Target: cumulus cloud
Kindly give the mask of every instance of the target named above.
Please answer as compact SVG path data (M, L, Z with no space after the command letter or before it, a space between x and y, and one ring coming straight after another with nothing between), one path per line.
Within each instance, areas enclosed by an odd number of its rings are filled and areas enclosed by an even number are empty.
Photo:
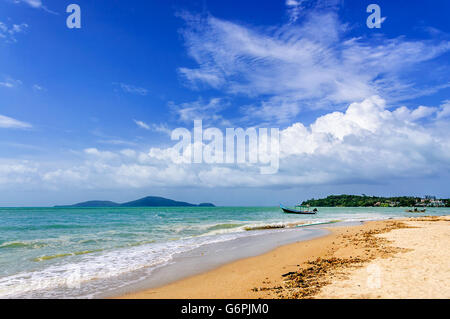
M439 111L437 115L438 119L450 117L450 100L446 100L441 106Z
M201 182L214 186L269 186L267 185L280 186L316 185L333 183L368 182L379 182L386 178L405 178L413 176L427 176L448 170L450 166L450 145L449 132L444 133L431 125L424 126L416 121L426 116L431 116L436 113L437 108L420 106L412 110L401 107L390 111L383 99L376 95L361 102L350 104L345 112L332 112L317 118L310 126L305 126L301 123L295 123L280 132L281 143L280 148L280 171L277 175L260 176L257 171L247 167L204 167L197 175ZM162 161L167 161L175 155L175 149L171 148L164 149L152 148L150 156ZM436 122L436 117L432 116L431 123ZM227 172L226 177L219 174ZM217 173L213 179L213 173Z
M38 167L34 164L27 161L15 161L1 160L0 158L0 187L7 187L7 185L23 185L30 182L34 183L39 180Z
M259 164L181 164L171 161L177 151L171 146L164 148L152 147L148 153L129 148L118 151L100 150L96 148L89 148L80 153L81 161L73 164L62 163L58 165L46 163L25 166L3 161L3 169L0 168L0 187L12 187L11 183L19 184L25 181L30 185L47 185L57 187L65 186L98 189L105 189L130 187L137 188L158 186L175 187L181 186L214 187L291 187L317 185L368 183L379 183L416 177L428 177L446 174L450 171L450 133L447 128L450 123L448 118L438 117L439 112L448 108L420 106L411 110L402 107L391 109L385 100L376 95L358 102L351 103L343 112L331 112L317 118L314 122L307 126L299 122L295 123L280 131L280 171L273 175L260 175ZM426 124L420 121L425 116L430 117Z
M440 136L429 126L425 127L414 121L435 112L435 108L421 106L411 111L402 107L389 112L386 106L386 102L376 95L359 103L351 103L345 112L333 112L320 117L307 128L300 123L293 124L282 132L282 151L285 157L292 155L317 155L341 158L346 162L350 162L356 167L361 166L362 170L365 166L357 162L378 164L381 169L386 162L401 159L395 166L397 172L409 167L408 163L416 163L410 166L418 165L417 160L425 166L430 166L426 160L433 154L444 159L449 159L450 143L447 136ZM291 143L297 144L295 148L288 148Z

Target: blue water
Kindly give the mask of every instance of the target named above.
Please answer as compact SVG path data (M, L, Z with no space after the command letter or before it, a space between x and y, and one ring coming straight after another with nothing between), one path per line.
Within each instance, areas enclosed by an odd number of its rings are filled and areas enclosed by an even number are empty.
M86 296L113 288L110 284L100 284L105 280L115 283L114 277L126 276L142 269L152 269L172 262L175 255L212 243L220 243L269 231L248 230L263 225L288 225L299 222L305 223L335 221L360 221L419 215L404 212L404 208L321 208L319 214L313 216L282 214L279 208L249 207L184 208L0 208L0 297L52 296L50 292L64 285L79 287L89 282L90 290L86 292ZM449 208L429 208L424 215L442 215L450 213Z

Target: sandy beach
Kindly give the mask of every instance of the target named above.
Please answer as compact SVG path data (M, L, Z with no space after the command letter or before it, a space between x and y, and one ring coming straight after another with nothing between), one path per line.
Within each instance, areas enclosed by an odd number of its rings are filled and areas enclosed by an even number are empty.
M447 283L450 282L450 246L449 217L421 217L395 220L373 221L360 226L342 227L330 227L331 234L321 238L285 245L265 254L236 261L207 272L160 287L126 295L119 298L153 299L158 298L190 299L197 298L333 298L450 298L450 288Z

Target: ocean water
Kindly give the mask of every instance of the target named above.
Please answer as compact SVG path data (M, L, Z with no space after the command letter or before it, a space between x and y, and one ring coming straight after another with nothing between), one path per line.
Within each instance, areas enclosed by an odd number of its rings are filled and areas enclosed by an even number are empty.
M338 221L347 222L385 219L395 217L450 214L450 208L429 208L425 214L414 214L406 213L403 208L320 208L318 215L284 215L278 207L218 207L212 208L184 207L182 208L0 208L0 298L49 298L76 297L87 298L105 294L131 282L138 283L152 276L155 270L174 263L179 255L203 247L214 247L259 235L258 240L284 232L286 229L257 230L262 226L279 226L297 223L310 223ZM289 230L301 233L307 231L306 227Z

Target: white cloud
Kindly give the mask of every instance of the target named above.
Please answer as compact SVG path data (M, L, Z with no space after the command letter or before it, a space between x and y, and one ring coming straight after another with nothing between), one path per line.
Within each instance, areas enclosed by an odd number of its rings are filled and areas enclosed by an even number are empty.
M437 115L437 118L440 119L448 117L450 117L450 100L446 100L441 106L439 111Z
M118 151L111 151L89 148L80 153L81 161L71 163L38 163L28 166L18 166L13 170L8 170L15 162L5 163L0 173L0 187L26 184L38 187L75 187L93 189L109 189L157 187L161 186L170 187L292 187L314 185L380 183L418 178L447 175L450 170L450 134L448 130L449 120L444 118L437 119L435 115L437 111L431 114L430 108L420 107L407 111L402 107L391 110L382 98L375 96L350 104L344 112L332 112L319 117L309 126L296 122L280 132L280 171L273 175L259 175L259 166L241 165L176 164L170 161L176 151L172 146L165 148L153 148L147 153L128 148ZM422 115L426 115L431 119L424 125L420 120Z
M152 124L151 127L152 130L156 132L165 134L170 136L172 131L169 128L166 124Z
M36 84L35 83L32 87L34 91L46 91L46 90L43 86Z
M223 98L212 98L206 101L201 98L197 100L192 102L182 103L178 105L172 102L169 105L180 121L187 123L193 123L194 120L200 119L206 121L224 124L228 123L224 119L220 112L227 108L231 104Z
M209 72L205 67L202 71L198 70L182 67L177 71L183 76L187 79L190 84L194 84L194 88L196 83L201 82L207 83L209 85L215 88L217 88L224 84L224 80L216 71L212 69Z
M151 129L149 125L142 121L136 120L134 120L134 121L138 127L148 130L150 130Z
M412 111L408 109L409 108L402 106L404 107L397 108L394 112L395 115L405 120L414 121L421 119L426 118L434 114L438 111L438 108L434 107L419 106L419 107Z
M112 138L110 139L101 139L97 141L98 143L105 144L113 145L118 146L116 145L133 146L137 146L137 143L132 141L129 141L121 139L116 139Z
M267 100L263 100L258 104L247 105L241 108L246 115L242 118L244 122L251 123L255 121L259 123L267 119L274 121L278 123L288 123L292 121L301 111L302 105L299 101L293 98L275 96Z
M414 97L448 87L449 83L424 88L404 79L404 72L449 51L450 45L448 41L410 41L404 38L384 39L346 38L347 25L341 22L334 11L314 11L309 13L291 10L289 24L275 28L255 28L215 18L186 15L187 27L183 32L189 54L198 65L193 68L181 67L178 72L189 83L197 88L202 85L253 98L256 102L241 106L243 124L251 121L289 123L281 132L280 172L273 175L260 175L259 167L243 165L176 164L170 161L176 151L172 146L154 147L147 152L132 149L133 145L115 139L107 142L128 147L119 151L101 150L95 147L87 148L78 154L80 158L68 163L17 163L5 160L0 161L0 187L32 185L37 188L66 186L93 189L195 186L202 187L292 187L306 185L377 183L414 177L448 176L450 169L449 101L444 101L441 106L391 107L390 101L404 99L406 94ZM194 118L217 124L227 123L221 112L232 105L227 98L199 99L195 101L168 105L179 121L192 124ZM338 110L318 117L308 126L295 119L304 108L331 107ZM171 133L165 124L148 124L139 120L133 120L142 129ZM145 95L149 92L145 89L122 83L115 83L123 92ZM307 2L287 0L286 6L299 9ZM16 123L28 124L5 117L4 123Z
M38 171L38 167L34 164L27 161L6 161L0 159L0 187L7 187L7 185L24 185L35 182L39 179Z
M37 165L38 171L32 173L35 184L43 180L50 185L61 185L77 187L100 188L146 187L159 186L175 187L180 186L235 187L239 186L254 187L293 187L301 185L315 185L351 183L374 183L416 177L433 176L450 170L450 133L439 129L437 119L429 110L434 108L419 107L408 111L402 107L390 110L383 99L374 96L359 102L350 104L344 112L332 112L319 117L310 125L306 126L301 123L295 123L280 132L281 139L280 170L276 175L260 175L258 166L238 165L176 164L170 161L176 151L173 147L161 148L152 148L148 154L129 148L118 151L103 151L96 148L88 148L81 154L83 161L70 165ZM431 117L430 122L425 125L417 122L423 114ZM23 179L16 176L15 180L29 180L28 172L23 172Z
M138 95L145 96L148 94L148 90L144 88L135 86L133 85L122 83L118 83L118 84L123 91L127 93Z
M0 115L0 128L4 128L21 129L25 129L30 128L33 126L31 124L14 119L3 115Z
M22 85L22 81L14 79L10 77L5 77L3 81L0 81L0 87L9 88L14 88L19 86Z
M0 21L0 39L4 39L7 42L17 42L16 35L22 33L26 32L27 28L28 28L28 24L24 23L18 24L13 24L9 27L4 23Z
M176 151L173 146L162 148L152 147L148 153L129 148L114 151L89 148L78 154L80 160L72 162L20 164L16 161L0 161L0 188L17 186L38 188L47 187L78 187L82 189L109 189L157 187L292 187L312 185L379 183L417 178L448 175L450 171L450 137L448 117L437 117L437 113L447 109L446 104L440 108L420 106L411 110L403 107L391 109L381 97L375 96L351 104L342 112L331 112L319 117L307 127L299 121L280 131L280 171L273 175L260 175L259 167L250 165L176 164L171 161ZM421 120L425 115L430 119L424 124Z
M109 160L117 158L117 154L114 153L109 151L100 151L96 148L89 148L84 150L85 153L99 159Z
M42 0L14 0L14 3L18 4L23 3L24 3L35 9L41 9L49 13L57 15L58 13L55 12L49 9L43 4Z
M319 154L329 153L330 156L339 149L343 150L358 145L364 146L362 141L366 139L376 140L377 145L367 144L365 148L372 148L375 152L381 144L388 144L400 137L411 145L416 144L418 136L426 137L426 141L445 142L440 136L433 136L433 131L427 129L412 121L419 119L418 113L431 114L422 106L410 111L402 107L391 111L387 109L385 101L375 95L359 103L352 103L345 112L333 112L317 118L308 128L299 123L293 125L282 131L283 140L282 149L286 156L294 154ZM295 140L297 145L301 143L300 147L291 148L287 146ZM389 147L385 150L395 151Z
M286 0L286 4L290 20L289 22L292 23L296 22L301 12L302 8L301 6L304 1L305 0Z
M171 131L166 124L159 124L151 123L153 124L148 124L142 121L136 120L134 120L137 126L146 130L150 130L156 132L166 134L170 136L171 135Z
M32 7L34 8L38 8L42 7L42 1L40 0L21 0L26 3Z
M352 103L345 112L333 112L317 118L308 128L301 123L295 123L280 132L281 140L281 153L280 172L275 175L259 176L258 171L249 168L210 166L202 167L196 174L200 182L213 186L287 186L358 182L363 181L378 182L382 179L406 178L416 176L427 176L448 170L450 166L450 142L448 130L444 135L432 125L423 126L415 121L425 116L430 116L435 112L435 108L427 108L422 106L408 112L402 107L389 112L384 100L375 96L358 103ZM150 156L163 162L173 158L174 149L151 148ZM194 171L199 168L191 165L188 169Z
M178 70L183 78L194 86L202 85L226 91L231 94L248 96L252 98L260 97L261 102L248 107L247 114L258 115L266 120L270 117L279 122L295 116L303 109L340 106L377 94L390 101L400 101L434 92L449 85L448 81L444 83L436 83L431 87L424 87L410 81L410 77L405 73L416 69L421 63L429 61L449 51L450 41L418 40L408 40L403 37L389 39L377 38L351 38L347 36L348 25L340 21L335 10L309 10L298 23L263 29L240 24L219 19L212 16L198 16L182 14L187 26L182 32L188 53L197 62L197 67L193 68L182 67ZM300 1L289 1L288 6L294 6ZM279 113L274 111L278 105Z

